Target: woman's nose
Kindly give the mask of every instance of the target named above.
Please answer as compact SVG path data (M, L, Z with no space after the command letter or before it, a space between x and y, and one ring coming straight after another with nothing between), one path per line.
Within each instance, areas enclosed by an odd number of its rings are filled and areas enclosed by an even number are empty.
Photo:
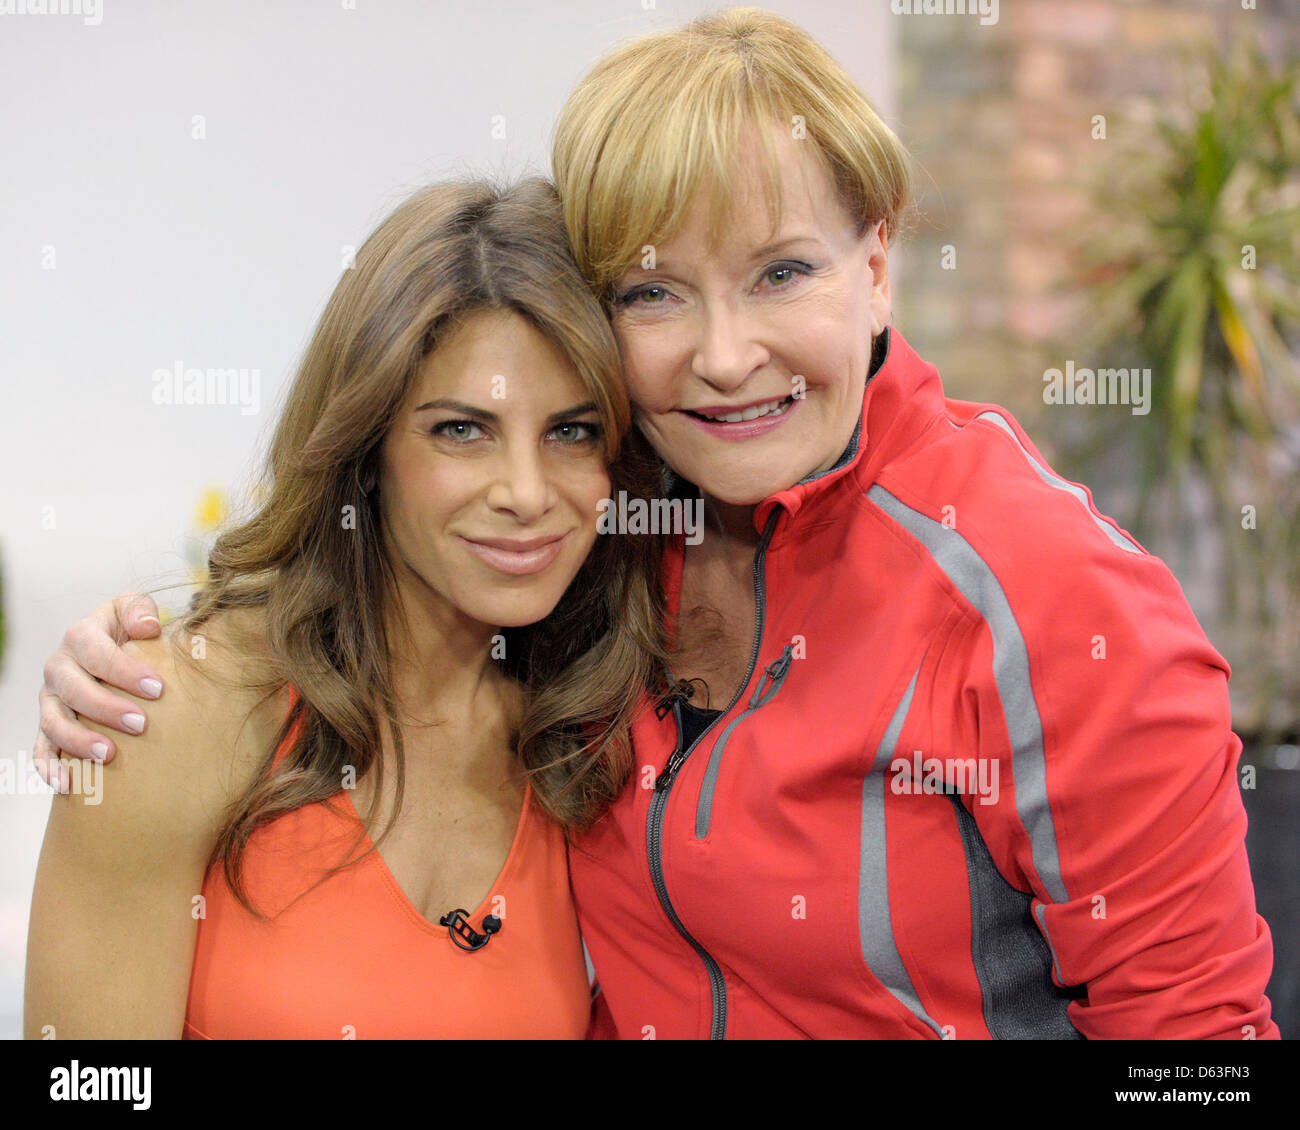
M768 362L768 353L755 337L752 325L741 313L726 305L720 304L706 309L702 315L698 341L692 357L692 369L695 375L722 391L730 391L740 387L754 371Z
M506 451L496 463L493 480L489 487L487 502L492 509L509 512L522 524L528 524L540 519L555 503L555 491L540 452L534 449Z

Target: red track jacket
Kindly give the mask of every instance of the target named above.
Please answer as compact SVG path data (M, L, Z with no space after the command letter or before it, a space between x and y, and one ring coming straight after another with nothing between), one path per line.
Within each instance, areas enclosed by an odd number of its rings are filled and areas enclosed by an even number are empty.
M1241 742L1231 731L1226 662L1207 641L1170 570L1093 507L1089 491L1059 477L1003 408L946 399L937 373L892 329L886 358L868 382L860 425L837 466L764 500L755 510L757 627L749 677L728 709L688 750L679 748L679 704L646 702L634 725L635 774L611 811L570 848L572 887L601 991L593 1034L633 1038L1277 1038L1264 990L1272 964L1271 934L1257 912L1244 843L1246 822L1236 774ZM676 537L665 569L670 611L676 615L684 546Z

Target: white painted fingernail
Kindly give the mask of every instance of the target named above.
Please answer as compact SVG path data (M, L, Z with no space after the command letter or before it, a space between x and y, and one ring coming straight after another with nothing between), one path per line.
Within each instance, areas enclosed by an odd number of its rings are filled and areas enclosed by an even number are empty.
M143 731L145 723L145 718L142 714L136 713L127 713L122 716L122 720L126 729L132 733L138 734Z
M103 762L107 755L109 750L108 744L101 742L94 742L91 747L91 754L93 759L99 762Z
M154 616L145 614L138 617L140 622L151 622L157 625L161 626L159 619Z
M156 698L160 696L162 689L162 684L160 680L153 678L143 678L140 683L141 692L145 697L152 698Z

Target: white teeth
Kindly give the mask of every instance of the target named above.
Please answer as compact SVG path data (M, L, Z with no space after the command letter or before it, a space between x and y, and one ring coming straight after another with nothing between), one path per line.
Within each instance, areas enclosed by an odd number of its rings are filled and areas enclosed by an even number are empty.
M764 416L783 413L791 402L791 398L786 398L781 400L777 400L736 412L720 416L705 416L705 418L719 422L726 422L730 423L748 421Z

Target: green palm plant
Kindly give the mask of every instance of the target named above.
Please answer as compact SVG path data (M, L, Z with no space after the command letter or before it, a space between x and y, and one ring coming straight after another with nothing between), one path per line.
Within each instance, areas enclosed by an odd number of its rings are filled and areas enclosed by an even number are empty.
M1186 108L1159 111L1152 122L1116 119L1115 140L1094 195L1098 221L1077 249L1088 301L1086 328L1072 339L1091 355L1137 357L1152 371L1150 415L1124 419L1124 432L1105 426L1072 454L1080 470L1114 454L1117 444L1138 440L1136 500L1130 526L1143 541L1192 526L1199 498L1209 498L1223 611L1245 646L1261 647L1249 712L1264 730L1295 731L1300 715L1293 658L1300 569L1300 371L1293 350L1300 321L1300 61L1273 68L1254 41L1244 37L1222 54L1208 50L1187 72L1201 96ZM1278 708L1278 698L1290 698L1289 719Z

